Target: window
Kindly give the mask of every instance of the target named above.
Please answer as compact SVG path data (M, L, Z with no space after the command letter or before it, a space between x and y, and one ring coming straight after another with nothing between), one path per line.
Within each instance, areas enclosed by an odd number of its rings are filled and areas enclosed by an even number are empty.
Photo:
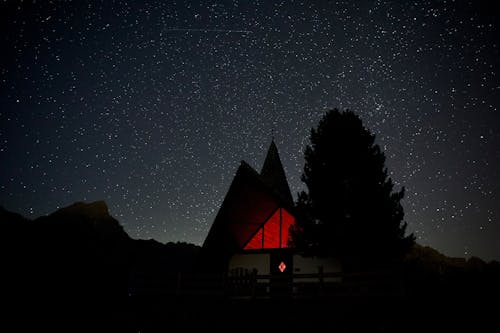
M295 222L294 218L288 211L283 208L278 208L273 214L259 229L244 247L245 250L254 249L288 248L289 229Z

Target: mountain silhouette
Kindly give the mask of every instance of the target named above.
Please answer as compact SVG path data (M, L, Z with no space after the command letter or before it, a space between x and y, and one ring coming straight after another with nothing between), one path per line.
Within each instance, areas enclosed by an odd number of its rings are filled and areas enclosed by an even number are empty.
M169 272L184 271L191 268L198 247L192 244L180 243L163 244L152 240L135 240L130 238L118 221L110 215L106 204L103 200L90 203L78 202L47 215L31 220L0 207L0 240L2 277L7 288L7 293L3 299L7 322L1 324L19 331L25 331L33 329L46 331L115 331L126 332L134 327L131 322L135 320L128 303L129 293L135 274L140 271L142 275L156 276L167 267Z

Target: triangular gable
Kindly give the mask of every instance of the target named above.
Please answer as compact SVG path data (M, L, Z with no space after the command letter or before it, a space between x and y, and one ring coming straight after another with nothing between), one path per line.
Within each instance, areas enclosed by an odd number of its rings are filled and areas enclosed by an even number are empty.
M275 211L282 205L279 198L264 184L257 173L246 163L242 162L235 175L228 192L205 241L203 247L207 249L215 249L227 251L237 251L243 248L243 247L256 231L271 215Z

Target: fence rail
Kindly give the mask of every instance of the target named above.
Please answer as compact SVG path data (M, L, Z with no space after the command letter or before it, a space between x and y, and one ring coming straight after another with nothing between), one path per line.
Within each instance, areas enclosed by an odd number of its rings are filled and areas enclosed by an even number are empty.
M396 296L404 294L404 288L400 275L392 271L361 272L351 273L325 273L321 272L315 273L287 274L276 275L251 273L232 275L226 273L222 274L180 273L175 274L147 275L136 274L131 278L130 295L153 294L200 295L218 295L233 298L264 298L285 296L296 297L320 297L350 295L373 295Z

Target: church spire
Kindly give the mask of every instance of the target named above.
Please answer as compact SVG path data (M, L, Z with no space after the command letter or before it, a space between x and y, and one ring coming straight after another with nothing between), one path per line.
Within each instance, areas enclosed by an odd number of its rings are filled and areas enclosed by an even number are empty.
M277 191L281 196L288 204L293 205L293 198L291 194L284 170L279 156L278 150L273 138L270 145L260 174L264 182Z

